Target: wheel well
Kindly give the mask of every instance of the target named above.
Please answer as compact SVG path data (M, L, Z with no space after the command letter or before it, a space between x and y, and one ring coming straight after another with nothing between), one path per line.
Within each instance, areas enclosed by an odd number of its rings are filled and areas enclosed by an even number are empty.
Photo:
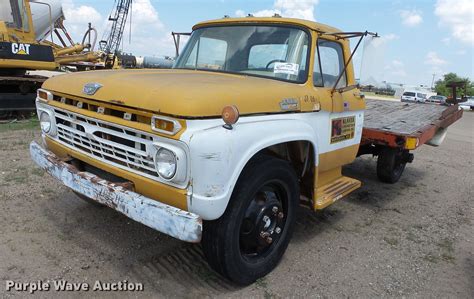
M313 144L308 141L300 140L302 141L293 141L272 145L259 151L254 157L264 154L265 155L269 155L289 162L295 171L298 177L300 185L301 195L309 201L313 198L314 187L315 163L315 150Z

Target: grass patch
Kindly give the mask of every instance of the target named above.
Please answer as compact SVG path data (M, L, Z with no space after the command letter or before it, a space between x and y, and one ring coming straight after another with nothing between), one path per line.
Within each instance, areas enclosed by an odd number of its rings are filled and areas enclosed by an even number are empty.
M264 291L264 298L267 299L276 298L277 296L271 292L268 288L268 284L264 277L256 280L255 285L259 288L263 289Z
M417 235L412 231L409 231L407 234L406 238L411 241L415 243L421 243L421 241Z
M44 170L38 167L34 167L31 171L31 174L35 176L42 177L44 176L45 172Z
M1 123L0 126L0 132L14 131L19 130L30 130L39 129L39 120L35 117L30 118L30 119L13 122L7 123Z
M8 183L19 184L26 184L29 179L29 173L27 168L25 167L21 167L23 168L19 168L8 174L4 177L4 182Z
M55 190L48 188L46 188L41 191L46 195L51 195L55 194Z
M392 99L396 99L395 98L394 96L383 95L379 94L375 94L375 92L364 92L365 96L370 98L370 96L380 97Z
M265 290L264 293L264 297L265 299L269 299L276 298L276 296L274 294L267 290Z
M437 245L446 252L450 254L454 252L454 246L453 241L447 238L444 239L437 243Z
M439 258L436 256L432 254L428 254L424 256L423 255L423 259L428 262L433 263L438 263Z
M455 259L454 254L454 244L453 240L446 238L444 238L444 239L437 243L437 244L441 249L443 251L441 255L441 258L445 261L452 263L454 263Z
M268 287L267 280L266 282L265 278L260 278L256 280L255 285L262 288L266 288Z
M30 140L17 140L19 141L8 142L4 144L0 144L0 150L6 150L4 151L12 150L20 148L21 149L25 149L29 148Z
M384 237L383 240L387 243L392 246L394 246L398 245L399 241L398 243L398 239L394 238Z

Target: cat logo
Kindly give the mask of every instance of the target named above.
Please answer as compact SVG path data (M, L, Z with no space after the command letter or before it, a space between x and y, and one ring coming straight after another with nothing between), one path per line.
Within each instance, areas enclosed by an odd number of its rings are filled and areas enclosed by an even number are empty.
M30 44L24 44L12 43L12 53L18 55L30 55Z

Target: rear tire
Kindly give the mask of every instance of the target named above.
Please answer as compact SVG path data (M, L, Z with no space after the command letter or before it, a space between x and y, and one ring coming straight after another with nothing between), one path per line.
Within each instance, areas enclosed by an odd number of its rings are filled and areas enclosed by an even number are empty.
M377 175L380 181L387 183L393 184L399 181L400 177L401 177L406 166L406 162L403 161L403 152L398 149L394 148L385 148L381 150L378 156L377 165Z
M234 189L231 199L223 216L216 220L204 222L202 244L205 256L210 266L217 272L240 285L248 285L272 271L278 264L287 248L293 231L295 220L295 213L298 206L299 194L299 188L297 176L288 162L268 156L261 156L250 161L243 171Z

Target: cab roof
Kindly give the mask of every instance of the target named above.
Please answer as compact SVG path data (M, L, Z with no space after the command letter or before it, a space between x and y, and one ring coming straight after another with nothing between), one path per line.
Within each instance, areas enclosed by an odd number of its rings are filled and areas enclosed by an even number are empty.
M311 30L317 31L323 33L333 33L340 32L340 30L336 28L323 24L311 21L293 18L273 17L256 17L250 16L248 17L231 18L227 17L220 19L213 20L201 22L197 24L193 27L193 30L204 27L215 25L238 24L249 24L260 23L276 24L295 25L305 27Z

